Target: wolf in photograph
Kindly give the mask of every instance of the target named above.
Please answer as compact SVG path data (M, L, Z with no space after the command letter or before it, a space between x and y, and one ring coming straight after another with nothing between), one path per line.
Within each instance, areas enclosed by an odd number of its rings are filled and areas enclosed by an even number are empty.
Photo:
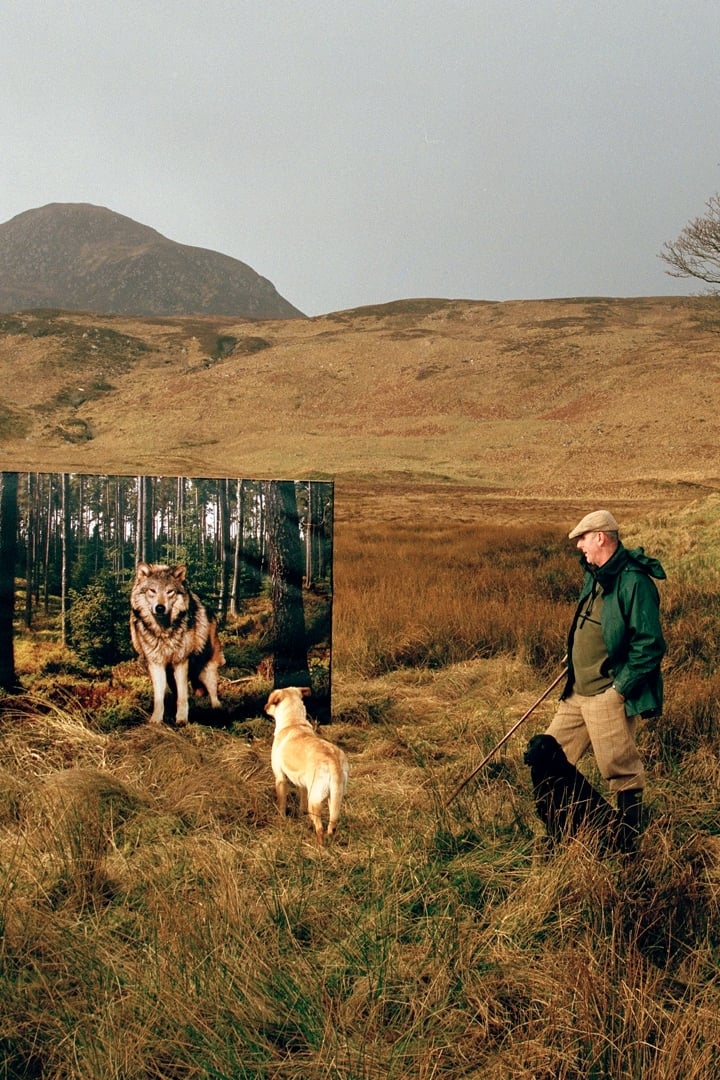
M547 734L537 734L530 739L524 754L524 763L530 766L534 797L538 816L544 824L551 842L575 836L581 829L589 827L597 833L601 848L606 849L615 845L620 823L619 814L575 766L570 763L557 740Z
M349 768L348 760L342 749L317 735L308 719L303 699L312 692L306 687L288 687L271 691L264 711L274 719L275 728L271 754L271 764L274 776L279 814L284 818L286 811L288 784L294 785L299 791L301 810L309 814L318 842L322 844L335 833L340 815L342 801L347 787ZM324 802L328 802L329 821L325 835L321 814Z
M131 592L130 632L133 647L146 664L152 681L154 701L151 723L161 723L163 719L165 695L169 687L176 699L176 726L187 725L189 684L197 691L207 690L213 708L220 708L217 690L219 668L225 663L214 614L186 584L186 565L171 566L140 562L136 569L136 577Z

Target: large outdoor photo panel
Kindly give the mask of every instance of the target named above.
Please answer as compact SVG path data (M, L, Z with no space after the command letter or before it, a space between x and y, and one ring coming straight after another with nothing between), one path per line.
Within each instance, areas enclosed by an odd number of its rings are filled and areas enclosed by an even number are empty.
M0 696L32 691L58 701L79 702L104 728L158 720L158 699L164 723L184 722L179 706L184 676L169 659L167 640L190 655L189 721L224 727L259 714L271 689L290 685L309 686L308 714L322 723L330 721L333 552L333 486L331 482L284 480L0 472ZM175 630L182 625L184 635L180 646Z

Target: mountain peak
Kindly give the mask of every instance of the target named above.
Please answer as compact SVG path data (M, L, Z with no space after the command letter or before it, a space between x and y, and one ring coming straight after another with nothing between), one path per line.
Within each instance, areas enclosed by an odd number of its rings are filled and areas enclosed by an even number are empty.
M211 250L173 242L152 228L106 208L85 203L52 203L19 214L0 226L0 311L47 308L145 316L206 314L265 319L302 318L302 313L279 294L272 283L241 261Z

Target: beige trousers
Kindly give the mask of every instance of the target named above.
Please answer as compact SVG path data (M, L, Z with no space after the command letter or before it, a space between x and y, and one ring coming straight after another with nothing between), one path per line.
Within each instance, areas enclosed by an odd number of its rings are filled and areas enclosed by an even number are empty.
M644 789L645 772L634 741L637 720L626 716L624 702L618 693L611 687L596 696L585 696L574 693L566 700L561 701L557 711L547 730L547 734L554 736L562 747L569 761L575 765L591 745L599 768L613 794L623 790Z

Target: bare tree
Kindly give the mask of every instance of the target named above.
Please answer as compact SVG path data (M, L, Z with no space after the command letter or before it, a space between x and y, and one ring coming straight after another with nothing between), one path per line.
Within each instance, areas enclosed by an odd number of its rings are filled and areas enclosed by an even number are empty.
M696 218L687 225L673 243L665 243L659 255L670 267L666 272L671 276L679 278L692 277L712 285L720 285L720 193L712 196L706 203L707 214Z

